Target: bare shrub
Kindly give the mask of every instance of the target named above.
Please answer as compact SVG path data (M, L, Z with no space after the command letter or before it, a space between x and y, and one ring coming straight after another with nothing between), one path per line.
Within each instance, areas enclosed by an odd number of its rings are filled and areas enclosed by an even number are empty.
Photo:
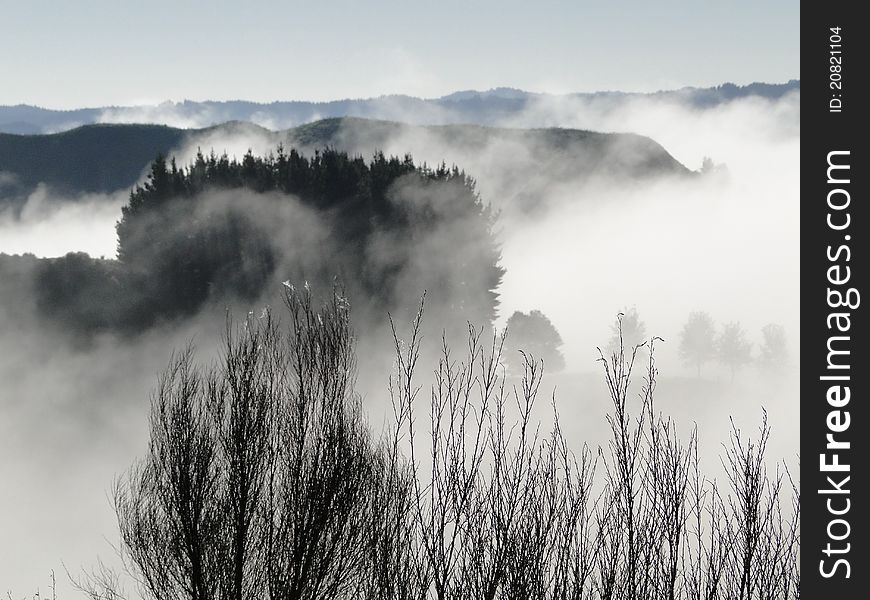
M503 339L496 336L484 344L481 330L469 326L467 351L456 359L445 342L430 392L428 426L422 432L413 419L421 390L413 382L420 347L419 330L421 311L414 324L409 343L404 346L396 335L397 373L390 383L398 428L407 442L414 485L412 540L419 563L419 587L428 598L579 598L589 593L597 544L593 530L592 485L595 463L588 448L584 447L578 459L571 451L556 418L550 434L543 434L532 416L541 385L542 364L525 354L522 381L512 389L507 388L501 358Z
M614 410L608 417L612 434L609 455L604 462L605 486L599 501L598 524L601 541L597 595L603 598L684 599L745 598L799 598L799 491L791 478L792 505L783 490L783 471L778 467L772 478L767 473L766 449L770 432L765 413L757 441L748 440L734 427L722 461L731 487L724 497L717 482L703 475L699 466L697 429L682 441L672 420L655 412L656 369L653 337L649 342L649 354L637 417L631 417L628 408L628 391L639 345L626 350L621 343L609 358L601 357Z
M387 527L383 520L391 511L400 526L408 511L401 501L408 479L397 454L372 438L361 412L360 398L353 390L355 373L353 342L346 300L337 291L324 307L314 307L310 291L286 287L287 327L283 327L267 312L260 318L249 317L240 329L228 326L220 362L207 371L195 365L191 348L173 358L152 399L150 452L115 487L115 503L124 547L147 594L155 598L230 599L347 597L370 591L370 581L385 582L383 570L375 578L373 565L400 541L403 528Z
M502 360L504 338L469 325L465 351L458 357L443 337L440 358L427 391L419 383L422 305L405 344L393 326L396 368L389 385L395 424L378 438L368 428L356 391L354 345L347 302L337 289L325 305L315 307L310 292L287 287L284 325L267 312L228 330L219 362L208 370L195 365L190 347L174 357L152 396L150 453L116 484L115 498L124 554L147 596L161 600L367 598L388 600L523 599L713 600L799 598L799 491L786 470L779 467L770 475L765 455L770 432L765 416L756 439L749 439L734 427L721 459L729 482L725 488L701 471L697 430L681 436L674 421L656 410L655 340L628 348L621 342L601 362L611 402L609 445L594 452L583 444L576 454L563 432L553 397L551 426L544 428L536 419L544 364L525 354L521 381L509 386ZM104 570L81 586L94 600L119 598L112 575ZM632 393L638 348L645 346L641 391Z

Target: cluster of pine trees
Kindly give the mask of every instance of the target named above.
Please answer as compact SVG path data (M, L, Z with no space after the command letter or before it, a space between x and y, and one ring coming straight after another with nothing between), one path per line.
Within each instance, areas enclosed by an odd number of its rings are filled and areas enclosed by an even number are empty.
M479 198L473 179L457 167L416 165L409 154L402 158L376 153L371 161L327 148L308 157L279 146L274 154L259 158L250 151L240 160L223 155L199 153L187 168L158 156L145 183L132 191L118 226L118 260L96 260L80 253L45 262L37 278L38 304L44 314L88 332L103 330L139 331L161 321L194 314L209 300L233 298L248 302L260 297L267 283L287 279L330 280L340 276L352 301L362 301L383 313L400 297L417 296L425 289L440 291L443 308L475 322L492 322L497 304L496 290L504 271L499 265L500 253L493 235L495 213ZM293 238L300 206L326 232L316 248L296 248L311 241ZM282 204L296 210L280 210Z

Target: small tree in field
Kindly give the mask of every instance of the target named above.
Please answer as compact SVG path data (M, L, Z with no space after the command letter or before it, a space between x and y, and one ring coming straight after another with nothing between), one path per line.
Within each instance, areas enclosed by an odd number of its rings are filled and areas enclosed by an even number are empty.
M700 377L702 365L716 357L716 336L713 318L706 312L692 312L689 317L680 334L679 354L685 364L696 367L698 377Z
M543 361L548 372L557 372L563 370L565 366L565 361L560 349L563 343L561 337L552 322L539 310L531 310L528 314L518 311L514 312L508 320L506 325L508 334L506 338L506 348L504 354L504 360L510 371L518 374L522 373L526 362L522 353L526 353L535 359Z
M761 328L763 340L760 350L759 363L764 367L773 370L781 369L787 364L788 358L787 338L786 337L785 329L782 325L770 323Z
M747 341L745 332L741 327L738 321L726 324L721 334L717 340L716 348L717 352L717 357L719 361L730 368L732 381L737 370L752 361L751 352L751 343Z

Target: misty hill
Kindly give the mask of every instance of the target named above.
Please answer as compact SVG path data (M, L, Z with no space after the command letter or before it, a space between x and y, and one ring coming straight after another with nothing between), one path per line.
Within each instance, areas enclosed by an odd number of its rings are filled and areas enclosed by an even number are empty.
M489 155L498 156L515 180L514 186L528 185L545 172L547 182L597 176L634 179L665 175L684 175L690 172L656 142L647 137L631 134L613 134L571 129L508 129L469 125L413 126L392 122L353 118L324 119L284 131L272 131L250 123L233 122L210 128L187 130L159 125L88 125L57 134L35 135L0 134L0 203L19 204L41 182L64 195L73 196L85 193L106 193L130 188L139 181L156 154L172 155L185 146L223 153L231 140L241 140L245 150L253 146L274 149L279 144L308 153L328 147L354 155L371 157L377 149L396 154L412 153L435 162L461 162L474 172L474 160Z
M31 191L38 183L44 183L63 194L76 194L92 192L108 192L132 186L155 156L177 146L185 137L186 131L159 125L100 125L82 127L61 133L46 135L28 135L0 134L0 172L7 175L6 190L0 185L0 203L4 196L15 196Z
M28 105L0 106L0 132L23 134L47 133L72 129L82 125L98 123L147 123L201 127L211 126L230 121L252 121L276 130L325 118L352 116L388 120L396 120L420 125L468 123L498 126L536 103L568 99L592 102L607 102L617 106L621 103L641 99L650 99L681 103L697 109L711 108L737 99L751 96L773 100L800 89L800 80L792 80L782 84L758 83L740 86L729 83L707 88L690 87L652 93L604 92L559 95L535 93L509 88L498 88L486 91L460 91L438 98L426 99L402 95L390 95L366 99L347 99L325 102L285 101L262 103L239 100L166 102L159 105L87 108L68 110L53 110Z

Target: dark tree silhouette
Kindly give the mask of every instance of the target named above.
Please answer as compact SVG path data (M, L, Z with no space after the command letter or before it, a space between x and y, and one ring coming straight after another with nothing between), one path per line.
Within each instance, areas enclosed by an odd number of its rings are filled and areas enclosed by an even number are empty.
M99 330L107 324L117 324L127 310L125 290L120 280L121 272L117 261L94 259L85 253L77 252L60 257L43 260L36 264L34 289L37 308L40 313L54 322L66 325L73 324L79 329L85 331Z
M720 362L730 368L732 382L737 370L752 361L751 352L751 343L747 341L745 332L741 327L739 322L732 322L725 325L722 332L718 338L716 344L717 357Z
M689 317L680 334L679 354L685 364L695 367L699 378L702 366L716 357L716 334L713 320L707 312L692 312Z
M507 333L505 350L503 354L505 363L511 372L522 374L526 362L522 353L526 353L535 360L543 361L545 369L550 372L557 372L563 370L565 366L565 361L560 349L563 343L562 338L550 320L540 310L531 310L528 314L518 311L514 312L506 322Z

